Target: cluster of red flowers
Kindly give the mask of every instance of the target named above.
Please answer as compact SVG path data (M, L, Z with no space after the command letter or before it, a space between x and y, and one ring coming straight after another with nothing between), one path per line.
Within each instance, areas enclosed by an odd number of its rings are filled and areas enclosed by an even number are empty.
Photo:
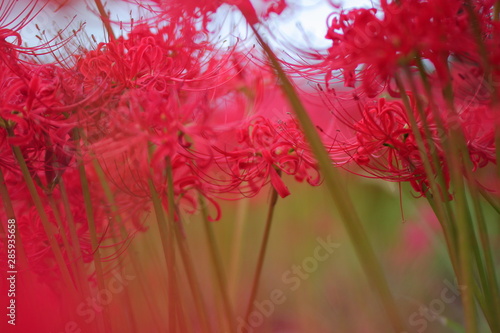
M494 1L471 1L439 0L425 1L381 1L379 8L357 9L332 13L326 38L332 40L332 44L319 67L325 72L326 85L331 87L331 100L336 100L340 94L342 99L355 96L355 107L345 107L353 103L331 102L340 106L335 108L337 118L353 130L354 135L343 140L333 151L336 155L343 151L370 176L395 181L409 181L417 192L425 196L429 188L429 181L440 173L448 187L450 162L446 154L450 136L455 136L454 144L465 142L466 152L475 170L496 162L495 129L499 127L497 88L498 66L497 62L499 26L495 16ZM335 93L335 84L341 82L352 90ZM432 175L424 167L423 160L431 161Z
M217 199L255 196L268 182L281 197L291 194L280 176L286 174L312 185L321 183L318 168L298 123L289 113L291 109L270 66L264 63L253 50L240 51L236 45L226 51L210 41L208 26L213 15L223 3L237 7L252 26L261 22L272 13L281 13L286 7L285 1L263 1L258 9L249 1L157 1L142 5L157 18L134 24L127 34L93 46L82 46L65 61L40 64L33 55L44 49L22 47L20 31L26 22L14 28L0 26L0 167L6 186L2 190L7 214L11 205L20 222L21 235L32 263L46 270L54 255L45 240L53 233L68 263L78 256L89 262L92 258L88 219L91 211L101 243L116 236L124 225L129 235L146 227L141 222L149 210L155 191L167 210L196 212L200 194L218 207ZM433 154L432 170L443 174L445 183L450 182L445 140L450 129L460 128L475 170L496 162L495 129L498 125L496 87L499 26L493 15L493 1L411 0L407 1L382 1L379 9L360 9L332 14L326 37L333 42L321 62L310 67L320 68L328 86L342 81L354 90L348 92L357 109L352 110L344 106L333 112L355 135L323 133L327 148L336 158L343 153L344 161L354 161L371 176L396 181L408 181L419 194L427 195L430 177L423 161ZM120 226L113 224L117 214L123 215ZM337 103L338 94L327 95ZM31 208L38 199L42 207ZM168 206L172 196L176 207ZM42 220L46 214L50 228ZM74 244L76 234L80 244Z
M180 19L166 24L147 21L133 25L129 34L92 46L81 46L64 61L40 64L34 55L41 49L21 47L20 27L13 29L2 26L1 53L0 166L5 181L2 196L8 199L0 216L3 221L16 217L30 266L48 281L57 274L58 250L69 267L76 260L91 262L95 250L91 245L90 217L95 227L100 246L118 243L115 251L120 252L124 227L128 238L145 228L144 219L151 208L153 192L157 193L166 210L174 210L178 219L181 212L196 212L200 194L212 203L218 213L211 219L218 219L220 212L216 199L222 197L234 199L256 195L269 182L283 198L290 193L280 176L281 172L314 185L320 184L317 166L310 154L302 132L294 119L286 114L289 109L269 66L257 66L248 52L242 53L234 47L222 51L206 37L206 17L197 29L186 17L194 21L199 11L208 15L224 2L157 2L156 11ZM260 17L283 10L285 2L270 2ZM248 10L252 4L243 2L228 3ZM52 237L56 240L56 248L46 240ZM169 207L169 196L174 198L175 207ZM169 188L170 176L173 184L173 194Z
M422 193L429 187L425 171L420 152L403 104L399 101L388 101L384 97L365 105L360 116L360 120L354 123L355 137L351 142L345 144L342 148L366 172L376 178L383 178L393 181L409 181L417 192ZM438 132L434 128L432 135L435 142L439 142ZM441 157L439 167L446 168ZM422 127L422 121L418 121L418 125Z

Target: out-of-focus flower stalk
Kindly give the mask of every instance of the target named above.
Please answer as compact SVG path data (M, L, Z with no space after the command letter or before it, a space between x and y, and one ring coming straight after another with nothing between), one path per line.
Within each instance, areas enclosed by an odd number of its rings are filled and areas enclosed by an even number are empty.
M342 218L342 220L352 242L368 280L376 290L385 309L395 332L401 332L405 330L405 326L402 321L396 304L391 293L382 269L372 247L362 223L349 196L346 192L338 174L314 126L296 92L294 88L269 45L265 42L255 26L251 25L253 31L265 53L275 70L280 81L281 85L302 128L310 146L317 160L323 175L325 184L328 189L334 204L337 208Z
M110 222L118 227L122 241L126 241L129 237L126 231L113 194L110 188L103 170L96 158L92 158L92 164L97 175L110 208ZM128 289L124 290L127 310L129 314L127 317L133 330L137 330L138 328L135 318L132 304L132 300ZM128 252L135 274L140 276L140 271L138 268L138 263L135 252L130 247ZM123 245L117 238L113 231L113 243L116 248L116 256L122 255L123 250L120 249ZM124 268L121 264L119 268L121 274L124 274ZM146 301L151 311L154 311L151 306L148 298ZM140 283L142 287L142 278Z
M60 270L63 281L65 282L70 291L71 295L70 299L75 300L76 294L76 290L75 285L72 280L71 275L65 262L52 230L52 226L49 221L47 214L44 209L42 202L21 150L17 145L11 145L15 157L18 163L25 182L27 186L34 204L39 215L50 246ZM8 136L13 136L13 132L11 128L7 127Z
M93 262L95 269L97 284L99 290L105 290L105 284L104 271L102 266L100 244L98 238L94 216L94 210L92 202L88 180L83 159L80 157L77 162L79 166L77 166L81 184L83 197L91 242L93 258ZM101 314L105 329L111 331L111 322L108 309L105 306ZM82 136L79 129L74 130L76 142L79 142ZM77 146L77 151L82 151L79 143Z
M116 39L111 25L110 22L109 16L103 4L100 0L95 0L95 3L98 9L98 11L101 17L101 20L105 28L108 35L109 40L114 40Z
M243 246L243 241L245 229L245 222L246 222L249 210L249 200L240 200L237 206L236 217L233 224L235 225L234 229L232 245L231 257L229 267L229 286L230 294L234 303L236 303L236 293L240 276L238 275L240 274L239 270L241 267L241 261Z
M431 159L434 163L432 170L436 170L436 177L440 187L441 198L433 196L427 196L428 200L436 210L436 215L441 223L454 269L459 281L468 287L462 295L466 313L467 331L473 332L477 330L476 326L474 293L479 302L487 320L493 331L498 330L498 286L495 275L490 243L482 209L479 200L479 191L472 174L472 165L462 132L452 124L449 128L445 127L435 107L431 102L434 119L441 133L440 137L449 170L456 200L452 202L445 197L450 195L448 189L442 186L443 180L440 168L436 164L434 154L435 150L431 150ZM426 74L421 59L417 57L417 66L427 99L433 102L434 98L431 87ZM457 118L453 94L450 81L443 90L443 96L452 115ZM411 90L416 97L418 107L419 93L409 68L405 67L406 78L410 84ZM475 265L477 269L481 287L476 287L472 274ZM434 174L430 172L427 176L431 185L434 181ZM405 87L399 79L399 89L404 95ZM477 242L475 222L477 226L481 245ZM427 124L424 128L430 141ZM470 209L469 201L472 201L473 213ZM409 116L412 112L411 108L407 106ZM480 247L484 256L484 263L480 251ZM419 107L419 112L423 113L423 109ZM446 210L443 215L443 205ZM430 156L425 152L424 157Z
M180 216L178 213L174 198L174 188L172 166L170 158L167 158L166 165L167 189L167 198L169 206L168 213L168 222L174 232L175 238L175 242L178 246L183 265L185 269L186 274L191 291L193 295L194 302L201 320L203 331L208 333L213 332L212 326L210 325L209 316L207 312L207 309L193 263L192 259L185 236L182 234L180 226ZM175 216L179 216L179 221L176 221Z
M77 277L76 280L79 284L79 289L80 293L84 298L91 297L91 292L83 262L83 256L80 245L80 241L77 232L74 217L71 211L71 206L65 184L63 179L61 179L58 185L61 192L61 196L66 217L72 245L73 245L73 250L76 263L76 273Z
M459 210L454 210L457 226L457 234L453 242L458 246L455 250L457 251L455 260L451 254L452 262L456 270L458 281L467 287L461 295L465 310L467 332L477 332L477 323L473 293L473 287L471 257L471 248L470 239L466 232L467 226L467 219L468 213L464 193L463 182L459 159L456 158L456 152L447 151L451 154L452 158L447 160L449 167L452 179L455 185L455 200ZM428 155L427 148L413 114L413 110L410 104L405 85L399 76L395 73L395 79L397 84L407 111L408 118L410 119L412 129L417 140L428 179L432 189L432 199L439 208L442 201L448 201L448 191L446 187L437 188L435 178L434 171L438 166L431 167L430 161L427 157ZM440 209L438 217L442 221L442 212ZM453 237L446 237L447 240L453 240ZM453 225L450 222L444 227ZM454 249L453 245L448 248ZM413 92L418 95L418 91Z
M15 219L16 217L15 211L6 184L4 174L0 168L0 197L8 219ZM20 230L16 228L16 239L17 249L19 256L20 267L24 268L28 267L29 263L24 246L22 238L20 234ZM6 231L0 222L0 237L7 237Z
M183 320L183 318L179 317L180 309L182 306L176 296L177 284L177 268L175 264L175 241L174 232L167 220L159 194L155 187L152 180L153 171L151 168L151 177L147 179L152 202L154 208L156 219L161 241L168 274L165 280L167 285L168 323L169 331L176 332L176 320ZM150 159L154 150L153 146L149 145L148 149Z
M234 331L236 327L234 317L234 313L229 296L227 280L219 250L218 249L214 231L212 224L213 222L209 221L206 203L202 194L199 194L199 204L201 208L201 212L209 247L211 261L215 272L218 288L221 295L225 317L230 332Z
M251 313L254 307L254 303L258 290L259 283L261 275L269 239L272 222L277 201L278 201L278 193L276 189L272 186L271 191L270 200L266 219L264 232L260 248L256 267L253 278L247 307L245 315L245 322L248 322ZM280 172L278 175L281 176Z

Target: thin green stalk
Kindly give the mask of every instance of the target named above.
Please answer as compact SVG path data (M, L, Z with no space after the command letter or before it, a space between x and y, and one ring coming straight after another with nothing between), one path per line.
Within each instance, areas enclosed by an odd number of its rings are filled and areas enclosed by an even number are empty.
M129 322L125 322L125 320L120 320L120 325L128 328L132 332L137 332L139 327L136 318L134 309L132 305L133 303L129 288L124 288L122 292L123 297L121 298L125 300L120 303L125 303L125 306L120 306L119 310L123 311L121 317L127 317L128 321ZM114 245L114 247L117 252L120 251L120 241L116 233L113 233L112 238ZM116 259L118 262L119 272L123 277L125 274L125 268L123 264L124 260L120 260ZM136 272L136 274L141 272L134 271ZM130 250L130 247L127 249ZM140 280L140 274L139 277Z
M495 266L491 249L492 249L487 228L485 219L480 202L478 199L479 194L476 188L472 186L470 194L476 217L481 248L484 255L484 261L486 273L486 280L485 287L486 285L485 296L488 302L491 313L489 317L487 317L493 332L500 332L500 294L495 270Z
M483 246L487 250L483 250L485 253L485 259L488 271L488 276L489 282L493 289L494 293L494 318L500 321L500 304L500 299L494 266L492 256L490 252L491 248L489 244L488 232L483 218L479 218L478 223L479 231ZM469 13L472 16L474 33L479 47L481 58L486 70L485 75L487 78L490 90L497 85L493 85L493 78L490 71L488 58L487 57L486 47L483 41L478 19L473 10L470 0L467 1ZM500 203L482 188L476 188L486 201L500 214ZM500 131L496 130L495 133L495 140L497 168L497 180L500 180ZM500 1L496 0L494 6L493 18L497 23L500 19ZM499 99L498 94L494 93L492 95L492 104L498 114L499 108ZM497 116L497 128L500 124L500 120ZM500 331L499 327L495 328Z
M15 211L8 191L2 169L0 167L0 198L2 199L2 203L5 209L6 215L7 215L7 219L15 219L16 217ZM1 224L0 222L0 227L3 232L5 233L2 222Z
M167 269L168 273L167 286L168 300L167 298L168 308L168 325L169 329L168 332L176 332L175 326L176 314L177 310L175 294L175 289L177 288L176 277L175 254L170 234L174 231L169 230L161 200L151 178L149 178L148 183L155 213L158 227Z
M97 285L100 290L105 290L105 283L104 272L103 270L99 243L97 232L94 215L94 211L89 184L85 168L83 157L80 154L77 158L78 166L77 167L79 175L86 214L90 237L93 256L93 261L96 275ZM82 138L84 143L87 142L85 132L79 128L75 128L73 132L74 141L77 143L77 151L82 152L80 140ZM104 325L105 330L111 330L111 321L108 308L104 307L100 318Z
M457 277L462 282L469 287L461 295L465 310L467 331L476 332L477 324L472 286L474 282L472 274L471 244L471 237L467 232L470 221L465 196L465 192L462 174L460 173L461 165L459 158L460 154L455 141L456 138L454 129L450 129L450 142L449 149L445 150L447 157L447 161L455 191L456 211L456 232L457 242L455 246L457 250L458 265L454 264L454 268L458 266ZM395 76L396 83L402 96L403 102L408 111L407 113L414 134L417 140L417 144L422 154L426 154L427 150L412 110L409 99L402 81L397 74ZM442 188L443 193L436 191L436 184L433 176L434 172L428 160L425 158L422 159L432 189L434 194L442 195L444 200L446 199L447 188ZM446 231L453 227L451 220L443 228L446 237ZM445 93L449 105L451 96ZM412 83L411 74L407 74L410 78L410 83ZM454 237L447 238L447 242Z
M448 149L443 149L447 155L448 166L451 167L452 180L455 185L455 195L457 202L457 221L459 222L457 226L459 230L455 231L454 220L449 221L438 219L443 223L444 221L443 229L447 242L452 241L449 247L455 249L450 252L450 257L453 261L457 260L453 254L456 251L460 265L456 271L464 280L469 287L474 282L471 271L472 260L469 249L471 249L476 259L476 263L478 267L481 280L485 281L485 274L482 265L482 260L476 246L475 236L467 207L463 183L463 178L461 173L459 172L461 164L457 158L460 153L456 151L456 136L450 135L450 144L447 144ZM426 153L425 146L414 117L402 82L397 75L396 80L406 106L411 124L411 126L415 128L414 133L417 138L417 142L421 140L423 141L419 145L419 150L423 145ZM474 304L474 298L470 299L471 287L461 296L469 303L464 305L467 314L469 329L474 329L475 325ZM414 82L408 68L405 69L406 73L413 91L417 91ZM417 108L422 117L426 117L417 94ZM440 181L443 193L447 192L442 175L437 179ZM453 237L448 237L448 230L453 235L458 233L458 244ZM430 175L427 170L428 178L433 177L432 168ZM438 163L435 167L439 174L440 167ZM463 265L466 265L468 272L464 269ZM431 133L426 133L429 138ZM444 193L443 199L447 200ZM443 140L443 144L446 144L446 140ZM456 261L453 266L457 267ZM423 159L425 165L427 160ZM441 128L445 129L442 123ZM432 178L431 187L434 180ZM462 274L468 274L464 277ZM464 258L461 254L465 254Z
M43 204L30 173L21 150L18 146L12 145L12 149L19 165L25 182L27 186L36 209L38 213L48 240L56 261L58 265L64 282L71 292L72 300L76 295L76 289L63 256L61 252L53 231L53 227L44 209ZM9 136L13 136L12 130L8 128Z
M489 315L489 312L487 303L485 299L485 296L483 292L478 284L474 284L472 287L473 289L473 293L476 297L476 300L483 314L488 315ZM489 320L487 316L486 315L486 319L489 325ZM492 331L490 332L494 333L497 331Z
M434 169L429 160L424 156L427 156L427 148L423 137L419 129L420 128L414 115L409 96L406 92L406 88L403 83L403 81L398 74L394 74L395 81L399 90L404 105L407 111L406 114L407 114L411 129L415 137L420 154L425 158L421 158L432 192L425 194L435 196L443 200L447 200L448 191L445 184L438 184L435 179L434 174ZM439 161L434 161L439 164L435 165L436 170L440 167ZM444 214L440 211L440 215L444 216ZM441 179L444 177L438 177Z
M189 250L188 245L180 229L180 220L176 221L175 217L177 212L177 207L175 203L174 194L173 172L171 162L169 157L167 157L166 164L167 192L168 208L168 222L175 233L175 237L183 263L190 288L193 294L195 305L200 316L204 331L208 333L212 332L212 328L208 319L207 310L199 284Z
M98 9L98 11L101 17L101 20L107 32L108 36L110 40L114 40L116 39L112 28L110 23L110 19L108 14L105 9L104 6L100 0L95 0L95 3Z
M481 195L499 215L500 213L500 203L495 200L497 198L494 198L485 190L481 188L478 189L478 190Z
M61 195L63 205L67 222L72 246L73 254L76 264L76 273L78 277L76 280L79 282L80 288L79 288L82 293L83 298L91 297L90 287L86 278L86 273L84 268L83 257L80 244L79 237L77 233L73 214L71 210L71 206L65 184L62 178L59 183L59 188Z
M449 133L451 151L446 152L450 155L449 164L450 176L453 186L455 195L458 241L458 249L461 273L459 275L463 282L468 288L461 293L462 301L464 306L466 331L470 333L477 333L477 318L474 297L474 288L471 288L474 283L472 259L471 253L475 242L471 240L470 225L472 224L465 194L465 186L462 171L465 166L462 162L469 157L463 155L463 146L459 129L451 127ZM455 115L453 96L451 92L451 86L444 89L443 94L448 104L448 109Z
M103 269L101 261L101 257L99 243L94 216L94 211L92 201L90 194L90 190L84 164L81 158L78 164L78 168L82 190L90 237L95 269L98 288L101 290L105 290L105 282ZM102 317L106 331L112 332L111 327L111 323L108 308L103 306Z
M125 239L129 236L124 225L123 220L116 203L114 195L110 187L103 169L98 160L94 158L92 161L93 165L102 187L107 201L110 207L113 222L118 226L121 238ZM139 279L139 283L142 293L145 297L146 302L152 317L154 323L159 330L159 324L157 319L159 316L156 312L156 306L153 305L149 297L145 296L148 294L143 282L143 279ZM131 243L127 252L131 261L134 272L140 276L141 275L140 262L134 249L134 244ZM135 332L137 325L131 306L129 303L131 314L132 327ZM128 292L126 296L130 304L131 303Z
M251 313L254 307L254 302L257 294L264 261L268 243L275 209L278 198L278 194L275 188L273 186L271 189L271 196L270 200L266 219L264 232L258 257L257 264L252 282L251 290L245 315L245 322L248 322Z
M341 216L346 230L351 240L367 278L378 294L381 302L386 311L394 331L399 332L405 331L405 326L400 317L398 307L393 298L378 259L375 255L371 244L361 221L350 197L345 190L340 176L334 166L315 128L293 86L281 66L275 55L269 46L260 35L254 26L251 26L258 40L280 79L281 86L290 103L321 169L324 178L324 182L330 193L333 203L337 208Z
M433 144L426 113L423 106L412 74L408 66L404 66L404 71L409 82L412 91L416 99L417 110L422 121L425 136L425 140L420 131L409 102L409 98L401 79L396 74L396 81L406 108L411 125L413 133L417 141L424 165L425 170L434 196L426 195L428 201L434 205L433 209L442 227L452 263L454 268L458 268L457 259L457 241L456 228L454 224L454 214L451 208L448 198L449 193L437 151L437 149L433 149L431 145ZM445 135L445 127L441 120L440 116L431 102L431 109L438 128L443 130L439 138L444 147L443 149L446 153L448 144ZM420 66L420 75L423 81L427 93L430 101L432 92L429 84L422 67ZM425 158L428 155L426 145L426 139L428 142L432 164ZM419 57L420 65L422 65ZM436 172L436 177L433 176Z
M175 243L179 244L179 237L175 223L176 208L175 204L174 195L173 178L170 157L168 157L166 162L167 166L166 170L167 184L167 197L168 207L166 224L169 231L169 244L171 248L171 253L174 257L172 259L175 266ZM208 327L208 320L205 319L205 315L204 308L201 303L201 299L196 299L195 301L202 323L205 325L205 328ZM181 315L182 307L176 307L174 315L177 320ZM177 288L173 290L175 298L178 293ZM195 299L196 298L196 294L190 285L192 291L195 295ZM173 278L175 279L178 277L174 274ZM182 256L182 250L181 252L181 258Z
M55 200L51 192L47 194L48 201L54 215L62 242L67 254L68 258L71 268L70 274L73 273L73 279L76 285L77 284L78 278L76 275L77 270L75 260L72 249L69 243L65 227L62 222L61 216Z
M120 238L115 229L116 217L112 211L111 207L111 211L107 211L108 216L110 216L110 221L107 230L108 235L112 241L112 246L115 252L104 258L108 261L110 256L113 256L116 263L115 269L119 270L119 274L124 277L125 273L125 264L124 266L125 259L121 247L124 246L123 241L127 238L125 237ZM121 295L121 304L125 306L119 306L118 311L120 311L122 320L115 321L118 325L114 327L125 327L132 332L137 332L138 328L134 309L132 305L133 303L129 288L123 288ZM130 250L130 245L129 243L126 250ZM114 315L112 319L115 319Z
M246 217L248 213L249 200L238 200L238 206L235 220L233 224L234 228L232 245L231 254L229 274L229 286L230 294L234 303L236 300L236 291L238 286L240 261L242 253L243 236Z
M462 148L462 158L464 165L465 180L469 186L464 188L464 194L467 189L474 209L475 221L476 221L479 235L479 242L476 232L472 217L470 214L470 209L467 209L468 215L467 235L469 236L471 245L479 275L481 288L477 288L483 293L486 306L483 311L490 327L493 332L500 331L500 298L489 238L484 216L479 200L479 192L472 174L472 163L469 157L467 147L461 134L458 139ZM481 248L484 258L481 254Z
M7 219L16 219L16 215L8 190L6 186L5 179L2 171L0 167L0 197L6 213ZM29 267L29 263L24 247L19 228L20 227L16 226L15 241L16 239L16 251L19 255L19 261L23 269ZM0 231L2 236L6 237L6 231L4 228L2 223L0 223Z
M201 318L201 323L203 327L203 331L208 333L213 332L212 328L209 322L206 307L198 280L196 277L196 272L194 269L193 261L192 261L189 249L186 242L183 238L183 236L177 226L176 231L176 238L180 253L186 273L187 280L191 291L193 295L194 302L198 312Z
M228 286L221 257L218 248L212 224L208 219L208 213L205 200L200 192L199 197L199 202L201 209L203 221L208 242L210 255L215 272L220 293L222 297L222 301L230 332L234 331L235 327L234 317L232 308L228 293Z
M492 300L488 285L491 281L491 277L487 279L486 276L491 274L484 271L484 266L477 245L473 224L470 217L465 220L469 223L467 235L469 235L472 248L474 253L482 284L487 288L485 293L490 305ZM441 141L443 144L443 150L446 154L447 161L454 160L453 153L457 145L457 135L447 133L447 135L443 132L441 136ZM480 209L475 212L478 219L478 223L482 223L478 214L482 214L477 201L477 194L473 192L476 187L472 182L472 176L469 170L471 169L469 156L462 156L462 160L465 164L465 168L457 168L461 170L465 169L466 174L465 176L471 186L471 198L476 202L473 204ZM428 100L430 101L434 100L431 86L429 82L421 59L419 58L417 62L417 66L421 77ZM441 119L441 116L433 103L431 103L433 114L439 128L445 128ZM448 97L448 103L453 110L453 104L451 91L444 95ZM486 317L490 323L493 319L491 314L491 306L488 306ZM462 151L467 151L464 141L459 137L460 144L458 145L462 147ZM486 256L488 256L490 251L488 245L482 245ZM450 252L450 256L458 256L458 250ZM447 226L454 227L455 219L452 219ZM461 274L458 268L454 268L457 275ZM453 162L447 163L453 167ZM493 294L498 294L494 290ZM487 267L486 270L492 270ZM477 294L479 300L480 295ZM411 75L408 75L411 80ZM495 285L493 288L497 289ZM447 227L445 230L445 236ZM477 287L475 290L479 290Z
M458 276L459 269L458 256L458 252L454 243L456 240L452 241L453 236L450 234L450 230L446 228L446 224L441 221L439 221L441 225L445 239L445 242L449 257L450 261L452 265L453 271ZM438 215L438 210L435 198L430 197L426 197L427 200L433 211L436 217Z

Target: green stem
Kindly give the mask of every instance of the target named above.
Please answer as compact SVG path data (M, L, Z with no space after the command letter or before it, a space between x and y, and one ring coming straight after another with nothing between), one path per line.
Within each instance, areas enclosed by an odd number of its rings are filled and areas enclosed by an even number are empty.
M469 182L471 196L475 210L484 255L486 263L486 272L479 249L473 224L469 212L466 213L467 230L466 233L470 238L470 243L472 247L480 277L481 282L485 289L485 297L480 297L480 294L476 294L479 299L486 299L488 303L486 307L482 303L486 318L494 330L497 324L495 322L499 316L494 314L497 310L499 305L492 305L497 302L498 289L494 278L492 279L493 268L491 266L491 248L490 248L484 219L478 199L479 192L487 198L487 194L482 189L478 189L474 181L470 170L472 169L471 162L467 152L467 147L461 133L453 128L449 130L444 126L440 115L435 105L431 103L433 114L439 128L446 129L442 134L441 139L446 157L449 162L448 165L453 168L452 173L457 172L453 170L464 170L465 174L465 179ZM431 86L429 82L421 59L418 59L417 64L427 97L430 102L434 100ZM450 88L450 84L448 84L444 94L451 112L455 113L453 103L453 95ZM454 223L457 221L453 218L447 226L456 229ZM463 167L457 164L457 160L462 161ZM455 270L457 277L460 273L457 267ZM458 173L454 179L462 178ZM460 158L456 159L456 154L460 154ZM474 288L475 291L479 291L479 288ZM460 147L457 153L456 147ZM494 206L495 202L489 202ZM449 255L454 255L451 251ZM459 205L458 209L462 209Z
M442 227L452 263L454 268L458 268L457 257L457 240L454 214L448 199L449 193L440 160L430 132L427 116L416 85L409 67L405 66L404 71L416 100L417 110L422 122L422 126L418 125L413 113L404 85L398 75L395 76L396 81L411 124L412 130L417 142L422 158L433 196L428 194L426 195L428 202L433 204L433 209ZM445 152L449 150L447 149L446 129L432 102L430 106L437 126L442 132L439 138ZM420 75L429 98L431 98L431 89L421 63L420 58L418 58ZM431 162L425 157L429 155L427 151L427 146L429 146ZM420 132L421 127L424 129L425 139ZM445 166L449 165L445 162Z
M77 283L78 279L76 275L77 270L75 261L75 257L73 255L73 251L68 240L66 229L62 222L61 216L55 200L51 192L47 194L48 201L54 215L61 238L64 248L66 251L69 263L70 263L71 269L70 273L73 273L75 283Z
M0 196L6 213L7 219L16 219L16 214L6 185L4 176L2 171L0 167ZM22 264L19 266L28 271L29 267L29 263L22 240L20 232L19 225L16 225L16 231L15 235L16 245L16 251L19 255L20 260L18 261ZM5 237L6 240L7 235L2 223L0 223L0 230L1 236Z
M435 215L438 219L441 225L445 239L445 242L448 253L454 273L458 276L459 272L458 254L456 246L456 240L452 234L451 236L450 230L446 227L447 223L439 220L439 215L437 206L435 198L430 197L426 197L427 200L433 211Z
M176 308L178 304L176 304L175 289L177 289L176 276L175 255L171 237L173 231L169 230L161 200L151 178L149 178L148 183L155 213L158 227L167 269L168 273L167 286L168 299L167 297L168 309L168 332L176 332Z
M477 318L475 305L473 284L475 283L473 275L473 269L471 251L473 254L476 247L475 234L470 232L472 223L465 193L464 174L464 169L467 177L469 167L467 161L469 158L465 144L464 146L463 134L457 126L458 125L452 123L449 128L450 150L446 152L448 156L451 184L453 184L456 210L456 220L458 239L458 250L460 265L460 272L459 277L467 287L465 291L461 293L462 300L464 307L466 328L466 332L473 333L477 332ZM454 97L451 90L451 84L448 84L443 91L443 96L447 103L448 111L455 116L457 115L454 107ZM481 263L475 262L479 265Z
M192 292L196 308L201 318L201 323L204 328L203 332L209 333L213 331L209 322L205 304L199 283L198 281L189 249L178 227L176 229L176 238L180 253L184 266L186 273L188 283Z
M485 219L481 205L478 199L479 195L477 188L471 187L470 193L476 217L481 248L484 255L484 262L485 268L480 267L487 272L485 272L486 277L482 277L484 289L485 297L488 303L489 315L486 317L493 332L500 332L500 294L498 286L498 282L496 277L495 266L491 249L491 245Z
M361 221L354 207L351 199L345 190L339 174L333 165L327 151L324 146L318 133L307 113L294 88L281 66L275 55L269 46L262 38L254 26L251 26L259 42L274 68L280 81L281 86L291 105L317 160L334 205L336 206L341 216L346 230L351 240L362 266L369 281L376 290L385 309L395 332L400 332L405 331L405 326L400 317L398 308L393 298L378 259L375 255L371 244Z
M86 278L86 273L84 268L83 257L80 244L79 237L77 233L73 214L71 210L71 206L65 184L62 178L59 182L59 187L69 231L73 253L73 257L75 258L76 266L76 273L78 277L77 281L79 281L80 289L84 297L84 298L92 296L91 295L90 287Z
M108 14L105 9L104 6L100 0L95 0L95 3L98 9L99 13L101 17L101 20L108 34L108 36L110 40L114 40L116 39L112 28L110 23L110 19Z
M236 292L238 287L239 275L240 259L242 255L242 248L244 229L246 217L248 213L249 200L238 200L238 207L235 220L233 224L235 229L233 232L233 238L231 250L230 269L229 289L234 303L236 300Z
M105 290L105 284L104 271L102 265L100 249L100 242L98 238L96 225L95 223L94 210L92 200L90 193L90 188L84 164L83 156L79 155L77 158L77 167L79 175L86 214L92 250L93 256L93 261L96 275L97 285L100 290ZM83 139L83 142L86 142L85 132L79 128L75 128L73 132L74 141L77 143L77 151L82 152L80 139ZM111 331L111 321L108 308L104 307L100 318L104 325L105 331Z
M94 216L94 212L87 175L86 174L85 167L82 160L80 158L78 168L82 190L90 237L92 249L94 266L95 267L97 284L100 290L105 290L105 281L101 258L99 243ZM103 307L102 318L106 330L112 333L109 312L107 307Z
M103 169L98 160L94 158L92 161L93 165L102 187L111 210L112 221L118 226L121 238L124 240L129 237L124 225L122 217L120 213L113 193L110 187ZM145 295L145 299L152 318L155 325L159 330L158 315L156 310L156 306L152 304L151 298L146 296L148 293L145 287L142 279L140 279L139 284L143 295ZM133 242L131 242L127 252L131 261L134 272L139 276L141 275L140 261L134 248ZM130 314L133 330L137 330L137 324L132 311L132 309ZM132 302L127 293L127 300L131 303ZM131 305L129 304L131 310Z
M48 240L56 261L58 265L64 282L70 290L72 295L70 296L76 296L76 289L63 256L60 250L59 245L53 232L53 225L51 224L43 206L43 204L30 173L21 150L18 146L12 145L12 149L19 165L25 182L27 186L34 204L38 213ZM7 128L9 136L13 136L13 132L11 128Z
M478 189L478 190L481 195L490 205L499 215L500 213L500 203L495 200L487 191L481 188Z
M208 241L210 255L215 272L217 280L218 287L221 295L227 322L228 322L230 332L235 331L235 325L233 312L227 289L228 286L220 254L218 248L212 224L208 219L208 213L205 200L200 192L199 197L199 202L202 212L202 216L206 234Z
M188 245L185 238L182 234L180 227L180 220L176 221L175 217L178 212L175 200L173 173L171 161L168 156L166 162L167 194L169 223L175 234L175 239L178 245L181 256L190 288L193 294L194 302L201 319L201 322L204 328L204 332L211 333L212 329L208 319L207 310L199 284L189 250Z
M278 194L275 188L272 186L271 192L271 196L267 214L264 232L255 271L252 283L252 285L246 312L245 317L245 322L248 322L251 313L254 307L254 302L257 294L265 256L269 239L270 233L274 212L278 198Z

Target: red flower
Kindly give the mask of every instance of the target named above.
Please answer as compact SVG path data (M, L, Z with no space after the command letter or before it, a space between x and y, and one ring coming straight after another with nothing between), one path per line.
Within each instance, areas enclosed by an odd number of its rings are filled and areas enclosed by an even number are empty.
M269 181L281 197L289 196L290 192L279 176L278 171L294 176L299 181L307 180L312 185L319 185L319 176L316 163L313 158L309 155L305 139L296 122L292 120L284 122L273 123L264 117L256 117L243 124L237 133L237 144L232 147L216 148L220 155L217 159L217 164L228 174L227 186L222 188L224 192L239 192L245 196L255 196Z
M407 1L381 2L381 13L376 8L366 9L355 9L348 12L333 13L326 38L333 40L324 63L330 73L326 75L327 82L332 76L331 71L342 71L346 87L354 87L357 80L361 78L363 90L371 97L376 96L402 65L414 65L417 57L428 60L434 67L440 80L445 83L449 80L447 61L450 56L467 57L474 55L477 60L477 45L471 26L471 20L464 7L463 1L455 0L434 0L428 1L411 0Z
M356 133L355 139L339 146L338 150L343 150L365 171L372 177L393 181L408 181L418 193L425 195L429 188L429 182L422 160L429 157L427 151L424 156L419 150L404 105L399 101L388 101L382 98L364 105L360 120L352 126ZM440 144L440 139L431 116L427 109L427 122L433 138L426 139L427 149L435 149L439 156L440 163L437 167L441 169L447 180L449 175ZM425 138L424 126L421 119L416 115L418 122L419 130Z

